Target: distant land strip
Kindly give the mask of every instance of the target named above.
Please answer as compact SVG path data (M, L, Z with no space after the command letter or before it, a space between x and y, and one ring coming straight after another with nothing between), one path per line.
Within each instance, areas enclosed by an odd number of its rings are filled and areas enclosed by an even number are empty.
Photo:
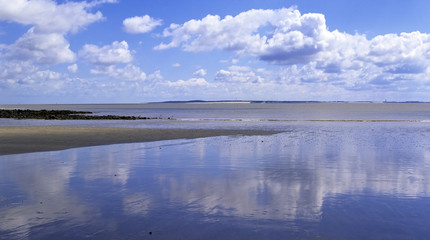
M346 120L304 120L302 121L315 122L430 122L427 120L404 120L400 119L398 120L395 119L391 120L383 119L379 120L371 119L368 120L364 119L353 119L349 120L350 119Z
M212 119L206 118L197 119L177 118L169 118L169 120L176 121L191 121L189 122L198 121L205 121L234 122L254 122L252 121L261 122L430 122L430 120L403 119L240 119L236 118L232 119L224 118L210 118Z
M107 115L99 115L101 116L93 115L88 115L94 112L81 111L63 110L28 110L15 109L13 110L0 110L0 118L28 119L33 119L56 120L136 120L159 119L157 118L146 117L136 116L129 116Z

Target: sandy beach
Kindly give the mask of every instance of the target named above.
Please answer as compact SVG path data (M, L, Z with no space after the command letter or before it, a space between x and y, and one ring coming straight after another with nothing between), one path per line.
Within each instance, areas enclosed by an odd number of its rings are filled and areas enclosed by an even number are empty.
M121 128L80 127L52 126L37 126L23 127L0 127L0 155L47 151L61 150L65 149L90 146L153 141L166 140L200 138L217 136L240 135L264 135L273 134L277 132L242 130L221 130L191 129L143 129Z

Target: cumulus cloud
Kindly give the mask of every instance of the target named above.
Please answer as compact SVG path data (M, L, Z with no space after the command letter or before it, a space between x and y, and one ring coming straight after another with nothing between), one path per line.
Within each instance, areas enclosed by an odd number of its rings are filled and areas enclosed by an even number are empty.
M0 71L1 73L0 84L14 90L18 86L25 88L31 88L31 92L37 91L41 94L50 90L60 93L59 89L65 86L70 82L67 74L55 72L48 68L52 65L74 62L77 58L76 54L70 49L70 44L66 38L67 34L73 34L83 29L90 24L103 20L103 15L98 11L93 12L92 9L100 4L116 2L114 0L84 1L80 2L66 1L61 4L51 0L18 0L14 1L0 0L0 21L13 22L29 27L29 29L12 44L0 44ZM72 64L67 69L72 73L77 71L77 64Z
M200 69L196 71L193 73L194 76L203 77L207 74L207 70L205 69Z
M78 69L77 61L79 57L85 60L91 65L91 73L134 82L129 85L138 85L138 81L144 81L147 86L158 86L157 90L164 90L163 94L169 94L166 89L176 91L178 97L195 95L201 89L205 89L203 97L207 96L228 98L229 96L249 98L247 94L254 93L257 98L268 96L282 100L286 96L295 96L295 99L330 99L322 96L332 96L335 101L337 96L346 96L354 91L361 91L360 99L372 96L380 97L380 93L419 92L426 97L429 89L430 67L430 34L418 32L379 35L370 39L363 34L349 34L327 28L324 15L313 13L302 14L294 7L290 8L246 11L234 16L225 16L209 15L200 19L193 19L180 24L172 24L162 32L166 42L154 47L157 51L176 47L189 52L219 50L234 53L230 60L222 62L223 66L216 72L214 81L206 81L207 72L204 68L194 71L192 79L175 81L164 81L159 71L147 75L137 65L133 64L133 52L126 41L116 42L105 45L85 44L77 54L71 50L67 37L84 29L90 24L103 20L103 15L93 8L99 4L116 2L112 0L81 1L25 0L8 1L0 0L0 21L12 22L28 26L28 31L11 44L0 44L0 86L35 85L39 81L53 86L53 82L68 77L49 70L50 65L67 63L69 73L75 73ZM123 23L124 30L130 33L150 32L163 22L146 15L125 19ZM126 83L110 82L111 86L117 87ZM174 63L171 67L181 67L180 63ZM238 66L239 62L250 66ZM233 64L229 68L223 64Z
M162 74L161 76L161 71L159 70L157 70L151 74L148 75L147 78L148 81L157 82L162 80L163 78Z
M46 91L49 89L57 89L62 85L66 78L66 75L61 73L49 70L42 69L34 65L29 62L24 62L12 61L10 62L3 62L0 66L0 89L5 87L9 89L13 89L18 86L31 87L35 87L39 90Z
M100 47L96 45L88 44L84 45L82 49L79 51L79 55L95 66L95 68L89 71L93 74L100 74L107 75L111 77L119 80L130 81L142 81L146 79L146 74L139 67L134 65L130 63L133 59L132 53L129 49L128 44L126 41L117 42L119 41L115 41L109 45L105 45ZM117 66L125 64L125 66Z
M152 31L155 27L162 25L162 20L158 19L155 19L147 15L145 15L140 17L138 16L133 17L125 19L123 22L123 26L125 31L132 34L145 33Z
M104 74L116 79L120 80L129 81L143 81L146 79L146 75L139 67L132 64L128 64L124 67L119 67L112 65L101 67L99 67L90 71L93 74Z
M400 35L394 34L389 34L377 36L369 41L369 52L367 56L367 59L376 65L383 68L387 71L393 73L421 73L425 71L430 59L429 55L430 49L430 34L416 32L410 33L401 33Z
M241 83L260 83L264 81L264 78L257 73L253 71L250 67L244 66L232 66L227 70L221 69L216 73L215 80L219 82Z
M78 65L77 64L73 64L71 65L70 65L67 67L68 71L72 73L76 73L78 69Z
M95 65L106 65L104 66L114 65L120 63L130 63L133 59L132 54L128 47L128 43L125 41L117 42L119 41L114 41L111 45L107 45L100 47L95 45L89 44L84 45L82 49L79 51L79 55L91 63Z
M294 8L285 8L276 10L251 10L241 13L236 16L227 16L223 19L216 15L209 15L200 20L191 20L181 25L173 24L164 30L163 36L172 38L171 42L166 44L162 43L155 47L156 51L175 47L182 47L185 51L189 51L193 52L211 50L216 48L234 52L256 56L264 61L281 64L307 63L313 56L325 48L324 40L328 32L323 15L310 13L301 15L299 11Z
M0 4L3 8L0 8L0 20L3 20L15 22L26 25L34 25L37 32L55 32L59 33L76 32L82 28L94 22L101 20L103 16L100 12L92 13L87 11L96 5L94 3L80 2L67 2L63 4L58 4L54 1L48 0L18 0L12 1L4 0L0 0Z
M179 47L186 51L192 52L209 51L216 49L233 52L239 57L249 56L268 63L281 66L281 70L275 73L271 72L260 72L255 69L248 69L235 66L218 71L215 78L216 82L231 83L272 83L289 85L294 84L319 84L330 85L348 90L370 90L387 86L393 91L402 91L409 88L407 84L419 86L429 78L430 52L430 34L418 32L380 35L369 40L364 34L351 34L328 30L324 15L312 13L302 14L294 7L274 10L249 10L234 16L221 17L216 15L209 15L201 19L194 19L181 24L172 24L164 30L163 36L171 40L166 43L161 43L153 49L160 50Z
M103 19L101 12L90 13L91 8L103 2L67 2L63 4L58 4L54 1L48 0L18 0L14 1L0 0L0 21L8 21L31 26L30 29L13 44L6 47L5 53L5 57L9 59L31 61L37 64L55 64L74 61L76 56L70 49L70 45L64 36L69 33L75 33L90 24Z
M5 56L9 59L15 60L30 61L41 64L55 64L74 61L76 57L74 53L69 48L70 45L67 41L62 34L56 33L37 33L34 28L32 28L21 37L13 44L8 47Z
M203 78L192 78L188 80L186 80L170 81L169 80L166 84L170 87L190 87L203 86L207 86L210 84Z
M357 69L369 62L379 67L384 67L386 71L393 73L413 73L425 71L427 64L422 64L429 60L428 55L430 51L430 35L419 32L381 35L369 40L364 35L341 33L336 30L329 31L326 24L324 15L312 13L302 14L295 8L285 8L274 10L251 10L241 13L236 16L227 16L222 19L216 15L209 15L199 20L194 19L182 24L173 24L164 30L163 36L171 39L170 43L162 43L155 47L156 51L176 47L180 47L187 51L196 52L217 49L234 52L240 55L250 55L269 63L282 65L305 64L312 62L317 62L319 68L329 73L334 73L350 69Z
M28 76L38 71L38 70L39 69L32 65L27 62L20 63L16 62L2 62L2 64L0 64L0 82L3 86L10 85L17 83L23 83L28 82Z

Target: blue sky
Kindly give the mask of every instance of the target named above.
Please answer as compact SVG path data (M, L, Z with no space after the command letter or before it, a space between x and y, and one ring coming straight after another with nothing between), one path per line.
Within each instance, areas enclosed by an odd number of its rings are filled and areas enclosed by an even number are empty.
M357 100L430 101L430 16L430 1L368 0L362 1L320 0L264 0L208 1L192 0L184 1L162 0L155 1L121 0L65 1L41 0L0 0L0 103L111 103L201 99L206 100Z

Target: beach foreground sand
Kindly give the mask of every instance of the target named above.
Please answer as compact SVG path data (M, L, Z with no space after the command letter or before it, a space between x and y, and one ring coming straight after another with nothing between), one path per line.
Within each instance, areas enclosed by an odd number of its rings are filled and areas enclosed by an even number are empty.
M0 127L0 155L47 151L61 150L71 148L112 144L142 142L165 140L199 138L217 136L240 135L267 135L277 133L272 131L234 130L189 129L144 129L122 128L84 127L54 126L35 126L21 127Z

